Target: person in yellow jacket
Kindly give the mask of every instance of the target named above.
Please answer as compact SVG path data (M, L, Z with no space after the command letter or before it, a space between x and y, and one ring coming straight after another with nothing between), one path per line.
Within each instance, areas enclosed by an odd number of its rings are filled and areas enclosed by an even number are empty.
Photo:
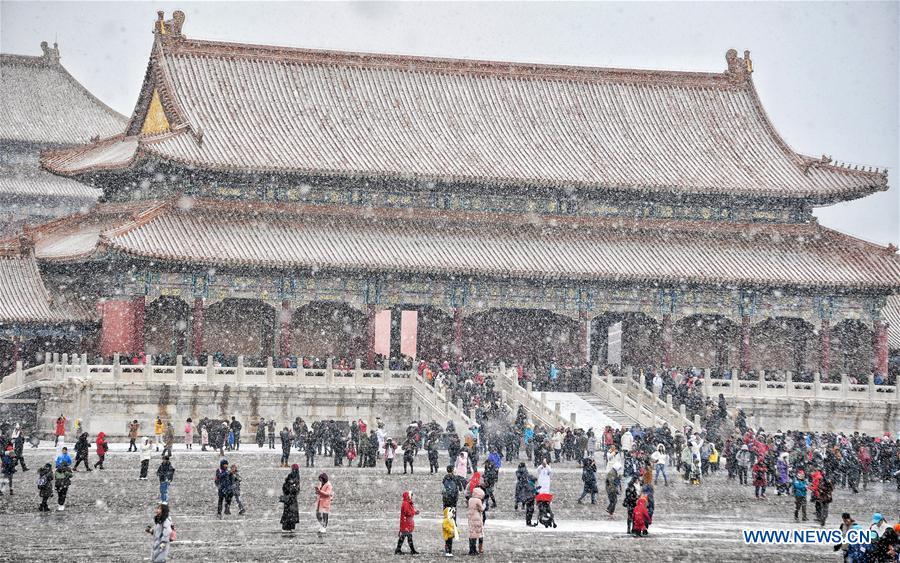
M453 557L452 548L453 540L459 538L458 530L455 518L455 509L451 507L446 507L443 511L442 536L445 542L445 557Z
M712 450L709 456L708 460L712 471L717 471L719 464L719 453L714 444Z
M156 450L158 453L160 444L162 441L162 437L165 430L165 426L160 417L158 416L155 421L154 425L154 429Z

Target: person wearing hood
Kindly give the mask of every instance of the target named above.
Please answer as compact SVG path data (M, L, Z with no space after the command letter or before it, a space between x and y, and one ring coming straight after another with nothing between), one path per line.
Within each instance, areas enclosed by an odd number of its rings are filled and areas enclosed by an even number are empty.
M73 473L68 461L62 460L57 466L54 476L54 486L57 493L58 511L63 511L65 508L65 503L68 490L70 486Z
M220 519L223 514L223 502L224 504L224 515L230 515L230 506L233 499L234 489L233 491L234 481L233 476L229 470L227 459L221 459L219 467L215 475L214 480L217 487L218 495L217 515Z
M319 533L326 533L328 525L331 506L334 495L332 484L329 481L328 475L323 472L318 476L318 482L315 487L316 499L316 518L320 525Z
M651 517L648 508L648 500L647 496L642 495L637 500L635 508L633 510L633 516L632 520L631 533L638 537L648 535L648 530L651 523Z
M41 498L41 503L39 507L39 511L45 512L50 510L48 506L48 499L52 497L53 491L53 471L51 463L47 463L39 469L37 484L38 491Z
M464 480L468 476L470 468L468 451L466 448L462 448L458 453L455 460L455 466L454 470L456 475Z
M161 462L156 471L159 482L160 500L161 504L167 505L170 485L174 478L175 470L170 461L170 456L164 455Z
M300 485L299 464L292 464L290 473L286 477L282 487L282 495L279 500L283 503L283 512L280 521L283 532L293 532L299 520L298 494Z
M84 463L85 468L88 472L92 472L88 458L89 450L88 433L81 433L75 445L75 449L76 455L75 464L72 470L77 473L79 463Z
M400 513L400 525L397 545L394 554L403 554L402 547L404 540L407 540L410 548L410 553L414 555L418 553L414 547L413 538L413 533L415 529L415 523L414 518L419 512L415 507L413 500L413 496L411 491L404 491L402 497L402 501Z
M477 555L483 553L484 523L484 514L485 510L484 501L484 490L480 487L475 487L468 501L468 508L467 513L468 519L469 541L469 555Z
M657 449L651 456L651 462L655 469L655 475L652 483L657 484L659 475L662 474L664 481L664 485L668 486L667 474L666 473L666 468L669 462L669 457L665 450L664 445L660 443L657 447Z
M445 549L444 553L445 557L453 557L453 541L459 538L458 528L456 522L456 509L452 507L446 507L443 509L442 532L442 537L445 543Z
M157 508L154 517L154 523L144 530L151 535L151 563L166 563L168 557L169 547L174 526L170 517L168 505L160 504Z
M101 431L98 434L96 440L96 452L99 460L94 465L94 467L104 471L103 465L108 448L108 444L105 433Z
M149 437L143 437L140 452L140 462L141 460L139 480L147 480L149 464L152 454L153 446Z
M777 492L776 496L786 495L790 484L788 452L782 452L779 456L776 465L776 486Z

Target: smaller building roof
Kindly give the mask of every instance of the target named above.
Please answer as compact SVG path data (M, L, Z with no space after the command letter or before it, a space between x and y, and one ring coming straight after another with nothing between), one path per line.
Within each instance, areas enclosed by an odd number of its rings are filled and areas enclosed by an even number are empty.
M51 48L43 42L43 56L31 56L0 54L0 125L0 140L40 144L67 145L85 143L95 138L112 136L122 131L127 119L109 107L93 95L61 65L59 51L56 45Z
M60 199L77 202L84 205L92 205L101 194L100 190L80 182L49 173L40 167L38 153L33 151L10 151L0 155L0 198L14 198L19 201L30 201L48 198L47 204L58 203Z
M67 302L63 296L49 293L43 283L34 255L27 243L14 239L0 244L0 324L49 324L90 322L96 319L90 308L80 303Z
M433 210L372 209L268 203L232 202L185 197L159 201L99 205L86 214L59 220L31 231L38 260L77 261L103 256L107 252L159 261L224 266L500 277L540 280L605 281L631 283L679 283L900 290L900 262L893 248L876 246L815 224L750 224L655 220L589 219L563 215L545 221L514 214L444 212Z

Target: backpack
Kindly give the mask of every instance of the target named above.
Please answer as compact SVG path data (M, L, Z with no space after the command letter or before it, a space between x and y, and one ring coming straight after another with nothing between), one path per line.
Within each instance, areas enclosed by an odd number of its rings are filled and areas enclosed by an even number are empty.
M46 473L45 475L39 476L37 480L37 486L40 490L41 489L45 488L49 482Z
M174 542L177 538L177 532L175 524L173 523L171 527L171 532L169 540L169 542Z

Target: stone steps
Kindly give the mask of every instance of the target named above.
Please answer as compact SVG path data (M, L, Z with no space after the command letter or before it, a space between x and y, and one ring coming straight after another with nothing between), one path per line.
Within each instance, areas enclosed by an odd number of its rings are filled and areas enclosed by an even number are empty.
M608 417L613 420L621 426L633 426L635 423L634 419L624 413L599 396L588 392L583 393L578 393L578 396L596 408L600 410Z

